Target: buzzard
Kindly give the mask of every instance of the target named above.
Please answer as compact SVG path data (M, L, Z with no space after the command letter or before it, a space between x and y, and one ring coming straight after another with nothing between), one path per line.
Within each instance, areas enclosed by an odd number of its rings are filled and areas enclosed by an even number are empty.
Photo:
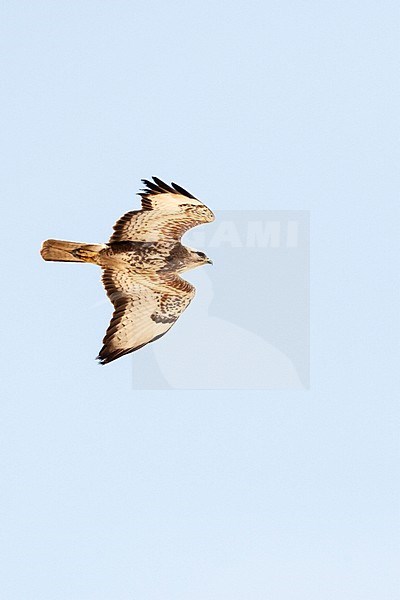
M213 262L203 253L182 245L181 237L189 229L200 224L212 222L215 218L211 210L191 194L176 184L168 185L154 176L153 181L141 180L146 187L140 192L142 209L128 212L116 222L112 236L107 244L90 244L49 239L41 247L41 255L45 261L76 262L86 262L98 265L103 269L102 280L108 296L114 306L114 312L97 359L103 364L107 364L160 338L169 330L189 304L195 295L195 287L180 277L180 273Z

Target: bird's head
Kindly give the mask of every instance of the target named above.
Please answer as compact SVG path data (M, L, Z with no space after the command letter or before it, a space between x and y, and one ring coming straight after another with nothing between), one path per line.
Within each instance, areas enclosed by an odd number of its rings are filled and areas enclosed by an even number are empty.
M213 264L211 259L203 252L199 251L189 248L187 248L188 252L188 256L185 259L185 265L184 270L188 270L206 264Z

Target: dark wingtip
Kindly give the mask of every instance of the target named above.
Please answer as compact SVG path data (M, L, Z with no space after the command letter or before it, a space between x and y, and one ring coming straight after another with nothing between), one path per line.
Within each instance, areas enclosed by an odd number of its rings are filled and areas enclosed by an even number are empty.
M106 346L103 346L98 355L95 359L99 361L99 364L104 365L109 363L115 360L127 352L125 351L117 350L112 352L108 352Z
M101 354L104 351L104 347L100 352L98 356L94 359L98 361L98 364L102 365L107 364L107 357L103 355L102 357Z
M167 184L156 176L152 176L153 182L146 179L142 179L141 182L146 186L137 194L144 198L151 195L168 193L173 194L180 194L192 199L197 199L192 194L180 186L174 183L171 184L171 186Z
M116 360L141 348L149 342L145 343L133 348L122 349L109 352L106 346L103 347L96 358L102 366L103 365L108 364Z
M105 350L104 347L96 358L98 361L100 365L106 365L124 355L127 352L115 351L117 352L112 352L109 354L105 354Z
M197 199L192 194L177 184L176 184L173 182L171 183L172 187L177 191L174 193L178 193L183 195L192 199Z
M147 342L142 343L135 347L123 350L117 350L113 352L107 353L106 346L103 346L96 358L99 362L99 364L103 365L108 364L113 361L121 357L134 352L140 349L148 344L153 342L159 339L169 331L168 329Z
M171 193L175 193L174 189L156 176L152 176L152 178L157 185L161 190L161 193L166 192Z

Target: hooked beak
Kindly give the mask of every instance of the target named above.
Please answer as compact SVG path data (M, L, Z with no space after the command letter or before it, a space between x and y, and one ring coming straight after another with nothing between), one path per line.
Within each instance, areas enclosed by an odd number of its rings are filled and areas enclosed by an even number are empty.
M207 258L207 264L209 264L213 265L213 261L209 258Z

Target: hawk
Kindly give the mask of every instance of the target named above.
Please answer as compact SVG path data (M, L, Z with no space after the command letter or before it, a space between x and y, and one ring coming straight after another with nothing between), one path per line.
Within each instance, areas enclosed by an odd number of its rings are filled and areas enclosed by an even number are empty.
M119 219L114 226L114 232L107 244L91 244L50 239L44 242L41 249L41 255L45 261L84 262L96 264L102 268L102 281L108 296L114 307L114 312L97 359L102 364L107 364L158 339L168 331L187 307L195 295L195 287L179 276L182 272L212 262L204 253L182 245L181 238L186 231L195 226L212 222L215 218L211 210L187 191L175 183L168 185L154 176L153 181L141 180L146 187L140 192L142 209L128 212Z

